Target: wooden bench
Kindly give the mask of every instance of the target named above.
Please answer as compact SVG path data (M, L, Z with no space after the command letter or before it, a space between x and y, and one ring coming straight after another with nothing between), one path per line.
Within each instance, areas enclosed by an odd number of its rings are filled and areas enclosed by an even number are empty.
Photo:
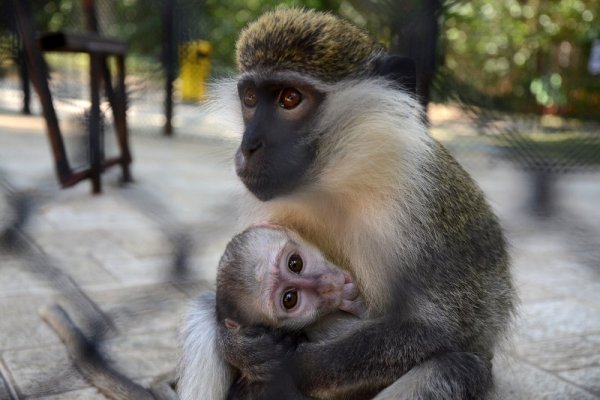
M132 181L129 166L132 160L129 148L126 114L125 59L127 52L127 46L125 42L104 37L97 33L97 23L93 7L93 0L84 0L84 9L86 13L86 22L89 33L72 33L60 32L46 33L36 36L33 14L30 2L26 0L11 0L17 21L18 31L22 41L30 79L39 97L47 127L48 135L55 163L55 168L60 184L64 187L70 187L83 180L88 179L92 180L92 193L101 193L101 174L105 169L114 165L121 165L124 182ZM88 137L89 149L89 166L76 170L71 167L65 148L63 139L48 83L48 69L42 53L48 51L82 53L88 54L90 58L90 108ZM113 112L115 129L120 152L119 156L104 159L104 146L101 135L100 94L100 83L104 81L104 91ZM117 68L116 87L113 87L110 71L106 61L108 57L115 57Z

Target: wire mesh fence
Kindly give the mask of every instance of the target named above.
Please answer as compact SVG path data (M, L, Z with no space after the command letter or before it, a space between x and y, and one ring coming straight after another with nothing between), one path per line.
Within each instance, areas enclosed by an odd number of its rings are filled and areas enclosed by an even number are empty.
M89 310L88 297L63 271L77 271L80 264L86 268L80 275L95 278L89 264L94 258L110 264L106 254L123 243L137 249L136 241L143 243L144 251L135 252L131 265L116 265L111 271L119 277L131 268L131 274L143 278L149 272L137 264L138 259L155 252L164 257L159 266L164 275L157 283L168 286L168 294L160 293L155 287L139 286L140 294L124 289L123 303L106 314L123 331L158 314L168 320L186 285L197 284L191 266L193 258L213 250L215 236L229 237L233 227L234 206L224 192L219 191L218 170L232 167L219 166L197 174L188 173L199 169L195 152L185 166L177 165L188 175L178 178L175 170L170 176L162 165L146 167L146 176L157 175L145 191L143 184L119 192L117 201L105 203L105 209L99 211L90 205L82 205L67 196L66 202L59 191L22 193L14 189L0 169L0 258L6 257L7 249L17 249L11 256L29 261L25 269L38 275L58 291L70 294L68 299L86 318L82 324L93 345L100 349L110 340L103 316ZM100 33L129 40L129 53L127 65L128 124L133 135L162 135L168 120L167 111L168 83L173 80L173 125L175 137L189 140L224 137L218 120L201 107L201 96L188 98L183 93L186 73L193 92L202 86L193 86L208 77L205 61L211 56L200 40L209 39L202 2L159 0L138 1L116 0L95 0ZM431 132L470 170L491 169L506 161L532 174L531 189L538 212L547 213L551 206L552 188L557 175L597 170L600 165L600 130L597 123L546 116L536 116L501 112L485 96L469 94L440 67L433 91L438 101L429 105ZM90 122L89 61L84 55L49 53L45 57L50 73L50 86L67 142L69 157L77 164L88 164L87 134ZM0 20L0 117L20 113L27 101L23 87L22 54L8 2L3 2ZM85 17L81 1L34 1L36 16L46 16L37 21L38 30L85 31ZM71 207L53 220L57 226L70 218L71 224L61 238L52 231L34 237L26 221L45 215L44 205L32 206L37 197L52 198L54 207ZM107 155L116 150L113 117L108 100L102 99L100 130L106 142ZM597 231L593 226L588 231L583 229L573 241L582 246L593 267L597 266ZM135 230L125 222L120 232L111 230L115 221L123 219L132 210L145 215ZM58 393L54 378L32 386L39 395ZM74 227L98 214L101 228L98 232ZM144 150L153 152L155 163L168 162L170 157L158 156L165 141L150 144L160 149L152 150L147 141ZM159 180L173 182L161 195L153 194ZM184 210L178 218L165 204L172 205L180 211L179 198L186 199ZM41 108L34 93L31 97L31 112L40 116ZM198 146L194 149L210 160L206 164L217 164L209 155L223 149L204 151ZM42 249L52 249L55 257L64 256L65 263L54 262ZM222 65L213 65L213 76L224 75L228 70ZM230 21L220 20L224 30L233 29ZM0 399L2 395L2 374L6 368L0 368ZM77 243L82 231L91 236ZM5 276L11 266L1 262ZM190 215L194 215L196 226L189 223ZM206 207L212 201L222 208ZM182 61L192 63L186 71ZM168 347L165 353L173 354L173 349ZM205 206L198 212L198 202Z

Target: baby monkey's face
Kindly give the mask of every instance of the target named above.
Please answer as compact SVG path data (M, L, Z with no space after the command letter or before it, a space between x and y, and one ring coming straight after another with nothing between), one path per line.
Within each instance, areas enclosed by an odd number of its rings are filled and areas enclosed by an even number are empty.
M256 268L256 277L261 294L256 311L271 321L273 326L300 329L311 324L326 314L340 310L359 315L363 312L362 302L357 301L359 294L350 274L327 260L318 249L302 240L296 233L281 227L270 226L258 228L268 230L257 245L264 249L267 256Z

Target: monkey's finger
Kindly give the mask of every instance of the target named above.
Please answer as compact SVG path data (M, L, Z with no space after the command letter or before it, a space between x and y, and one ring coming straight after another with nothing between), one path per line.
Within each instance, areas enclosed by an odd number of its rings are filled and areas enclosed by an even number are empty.
M354 300L358 298L359 294L360 294L357 286L353 283L346 283L343 288L342 293L342 299L345 300Z
M344 282L345 284L352 283L353 281L353 279L349 272L345 271L343 271L344 279L345 279Z
M360 318L364 317L366 314L366 308L363 302L359 300L349 301L351 300L343 300L339 308L342 311L344 311L354 315Z

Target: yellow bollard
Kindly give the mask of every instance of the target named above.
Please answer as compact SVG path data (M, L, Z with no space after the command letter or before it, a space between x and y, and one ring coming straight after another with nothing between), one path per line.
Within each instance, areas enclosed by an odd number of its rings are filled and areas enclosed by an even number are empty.
M206 94L206 83L210 70L210 55L212 47L209 42L202 40L196 40L179 45L180 75L182 101L198 101L203 99Z

